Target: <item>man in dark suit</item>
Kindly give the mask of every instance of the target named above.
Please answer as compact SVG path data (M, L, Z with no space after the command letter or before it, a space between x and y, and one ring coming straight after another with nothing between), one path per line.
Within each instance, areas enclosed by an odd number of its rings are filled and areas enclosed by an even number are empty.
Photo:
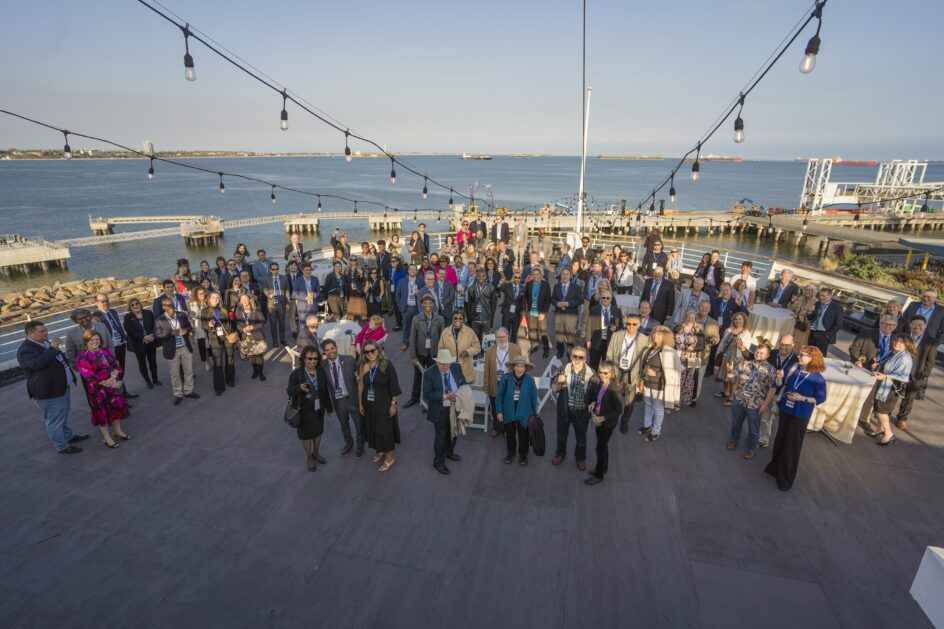
M470 222L469 227L474 239L477 237L478 232L482 232L483 236L488 234L488 227L484 221L482 220L480 216L476 214Z
M891 352L891 340L897 324L897 319L892 316L882 316L878 328L863 331L851 342L849 350L850 360L858 367L870 368L873 363L881 360Z
M163 312L162 302L165 298L171 300L174 307L177 312L188 312L188 307L185 299L181 295L177 294L175 284L171 279L166 279L162 282L163 294L154 299L152 305L152 312L156 320Z
M652 250L647 252L644 256L638 271L642 274L644 278L648 278L652 277L656 268L660 267L664 270L668 263L668 256L663 250L663 243L659 240L653 243Z
M825 287L819 290L819 302L807 317L810 323L810 343L821 350L823 357L827 357L828 346L836 342L837 335L842 326L843 316L843 307L838 303L832 301L833 292L831 288Z
M200 397L193 390L193 373L192 364L193 350L191 339L192 326L186 313L180 312L175 312L173 303L170 298L164 297L161 303L163 314L155 319L155 338L162 343L162 354L168 366L174 397L174 405L179 405L184 397L195 399ZM180 378L183 371L183 379Z
M719 293L721 287L724 282L725 270L724 266L720 259L720 252L717 250L713 250L710 255L710 263L705 276L705 291L713 297Z
M329 385L329 393L334 411L337 414L345 444L340 453L340 457L346 457L354 450L356 437L356 450L355 455L358 459L363 456L366 437L363 428L363 419L359 413L357 399L357 381L355 375L355 359L348 355L338 355L336 342L328 338L323 342L324 356L321 367ZM350 426L352 422L355 428L355 434L353 437Z
M623 327L621 310L612 304L612 292L600 292L600 304L591 308L585 324L583 335L589 354L589 363L591 368L595 370L598 368L600 361L606 354L610 340L615 332Z
M303 323L307 314L317 314L320 292L320 287L318 279L312 275L312 270L309 263L305 263L302 270L302 276L296 278L295 282L292 288L292 298L295 303L298 320Z
M390 283L391 253L386 250L386 244L385 240L381 239L376 242L376 260L377 266L384 291L383 303L382 308L384 314L393 314L392 288Z
M287 289L289 293L289 298L286 304L286 314L293 337L297 338L298 334L299 326L297 307L292 295L297 278L302 277L298 267L298 263L293 260L289 260L286 264L286 273Z
M517 335L521 320L522 314L526 306L526 298L524 292L524 288L520 283L521 275L518 273L514 273L511 281L499 286L499 292L504 295L501 309L502 321L501 325L509 331L511 342L517 343Z
M541 262L537 253L533 252L527 256L527 260L523 260L521 264L524 264L521 275L525 280L531 276L534 269L540 269L544 278L550 278L551 274L548 269L545 263ZM521 282L522 286L526 282Z
M594 250L590 248L590 238L586 236L583 236L581 242L581 247L577 248L573 253L572 260L578 262L585 260L591 263L596 259L596 254Z
M445 326L443 318L435 312L435 299L430 293L426 293L421 300L422 311L413 317L410 328L410 337L409 348L414 369L414 378L411 397L404 406L404 409L419 403L420 399L423 374L427 368L432 365L442 332Z
M304 248L297 233L290 236L290 244L286 245L284 251L284 255L286 262L291 261L295 261L297 265L304 261Z
M795 296L799 288L792 280L794 276L792 270L784 269L780 274L778 281L770 284L768 291L768 305L775 307L787 307Z
M923 317L927 322L924 334L938 343L941 343L944 336L944 306L937 304L937 292L933 288L923 291L920 302L909 303L900 320L898 331L904 334L910 333L910 323L915 315Z
M272 344L274 348L279 342L284 346L288 346L285 333L285 325L286 307L291 298L291 287L286 276L279 274L279 264L272 261L269 265L269 275L265 278L262 289L266 299Z
M412 319L416 316L420 307L419 292L424 287L424 280L417 275L417 267L411 263L407 268L407 276L401 277L395 289L395 299L403 319L403 330L401 350L406 350L409 346Z
M937 354L938 340L927 333L927 323L922 315L916 315L911 318L910 329L910 335L916 346L917 354L914 358L910 381L904 386L904 397L900 403L896 418L896 424L898 428L903 430L907 428L907 422L913 407L914 401L924 399L930 375L933 370Z
M430 243L430 239L429 235L427 231L427 227L425 223L418 223L418 230L420 237L423 241L424 247L424 251L428 254L431 250Z
M490 235L492 243L504 242L507 244L510 240L510 228L503 218L497 217L491 229Z
M483 336L491 331L494 314L492 309L494 286L486 281L486 271L480 267L477 271L476 281L467 291L467 297L469 305L469 315L470 326L481 344ZM451 320L451 309L446 318ZM451 287L447 282L446 286ZM441 269L440 273L445 273ZM455 296L453 291L453 301Z
M650 303L651 311L651 317L662 324L673 315L675 306L675 291L673 283L664 279L664 268L656 267L652 277L645 281L641 297Z
M327 302L328 316L333 320L340 321L344 314L345 310L345 301L349 295L350 286L347 280L347 276L343 272L343 266L340 261L335 260L332 265L333 271L325 277L323 293Z
M500 241L495 255L496 261L501 272L506 280L510 280L513 273L515 262L514 254L505 242Z
M68 424L70 405L70 386L75 386L77 381L76 377L59 347L59 339L48 340L48 330L42 321L34 320L26 323L24 327L26 339L17 350L17 360L27 376L27 392L42 411L49 439L59 453L70 454L81 452L83 448L73 445L77 442L88 439L88 435L75 434Z
M467 383L460 366L447 349L440 349L434 360L435 364L426 369L423 376L422 399L427 408L427 420L433 423L435 431L434 450L434 468L442 474L447 475L451 472L445 465L445 460L460 461L462 457L454 452L456 437L451 432L450 407L456 402L458 389Z

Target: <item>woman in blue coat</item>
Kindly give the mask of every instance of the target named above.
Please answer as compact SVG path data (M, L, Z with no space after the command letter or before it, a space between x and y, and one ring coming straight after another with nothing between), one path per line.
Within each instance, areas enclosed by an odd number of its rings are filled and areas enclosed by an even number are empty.
M496 411L498 421L502 422L506 437L507 455L504 461L507 465L513 461L517 443L520 466L526 466L529 446L528 431L529 416L538 414L537 386L533 377L527 374L533 367L524 356L518 356L507 364L511 367L511 372L504 375L500 380L496 397Z

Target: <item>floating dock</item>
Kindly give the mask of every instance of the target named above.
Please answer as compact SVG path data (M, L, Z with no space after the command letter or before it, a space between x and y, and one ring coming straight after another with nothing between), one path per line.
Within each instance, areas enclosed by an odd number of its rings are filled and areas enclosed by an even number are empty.
M70 257L69 249L56 243L46 241L41 238L25 237L16 234L0 235L0 272L4 276L9 276L14 272L20 272L28 275L33 270L47 271L52 265L64 270L68 268L67 261Z

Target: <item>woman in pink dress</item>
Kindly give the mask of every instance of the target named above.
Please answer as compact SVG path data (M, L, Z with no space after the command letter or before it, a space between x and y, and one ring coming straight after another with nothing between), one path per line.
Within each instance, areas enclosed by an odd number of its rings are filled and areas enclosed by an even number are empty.
M83 335L83 348L76 357L76 364L85 384L85 389L91 412L91 422L101 430L104 445L110 448L120 447L113 437L126 441L132 438L122 430L121 421L129 416L127 404L123 395L123 370L110 349L103 347L103 339L97 330L90 329ZM113 436L109 430L109 426L113 427Z
M386 332L384 328L384 321L382 317L374 314L355 337L355 352L359 355L366 341L373 341L382 347L386 336Z

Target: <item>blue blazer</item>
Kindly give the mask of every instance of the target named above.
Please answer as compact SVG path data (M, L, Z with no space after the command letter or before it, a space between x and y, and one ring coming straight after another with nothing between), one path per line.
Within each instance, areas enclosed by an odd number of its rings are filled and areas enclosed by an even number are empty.
M162 354L164 358L170 360L174 358L176 354L176 335L173 334L173 329L167 316L163 314L155 319L155 338L162 343ZM193 347L191 343L192 330L192 326L187 315L181 312L176 312L175 317L181 329L191 332L184 336L185 345L190 352L193 353Z
M844 314L842 306L838 303L831 300L828 305L823 317L823 325L829 343L834 344L843 322ZM822 302L818 302L811 313L807 315L810 325L810 332L814 331L814 327L823 306Z
M27 339L22 343L17 352L17 360L27 376L27 390L30 398L42 400L61 397L67 393L69 384L66 374L67 369L71 374L72 371L62 352L52 346L45 348L40 344ZM73 372L71 381L75 382L75 377Z
M296 307L301 319L303 320L303 313L309 313L309 308L307 302L307 296L308 292L305 279L303 275L298 275L295 280L295 283L293 287L292 298L296 303ZM316 276L311 275L311 285L315 295L310 310L312 312L317 312L320 293L320 285Z
M815 405L800 401L793 402L793 408L787 407L787 395L792 389L795 376L800 370L798 366L790 374L786 374L781 398L779 402L779 407L782 414L789 414L801 419L810 419L815 406L824 402L827 397L827 386L823 375L819 373L810 373L808 377L804 379L796 390L801 396L812 397L817 401Z
M512 373L508 373L501 380L499 384L495 402L496 412L503 414L503 423L517 422L527 428L529 416L538 414L538 401L536 384L533 376L525 374L521 387L519 401L516 408L514 401L514 377Z
M442 407L442 402L444 398L444 391L442 377L437 364L433 365L425 370L422 381L422 398L427 406L426 417L428 421L434 422L438 420ZM460 363L452 363L449 368L457 387L468 384L462 373Z
M401 313L405 313L408 307L407 303L409 295L409 276L404 276L397 282L395 290L395 296L397 305ZM414 279L414 283L417 289L417 293L425 284L420 279L418 274ZM417 302L416 307L419 307L419 295L417 294Z

